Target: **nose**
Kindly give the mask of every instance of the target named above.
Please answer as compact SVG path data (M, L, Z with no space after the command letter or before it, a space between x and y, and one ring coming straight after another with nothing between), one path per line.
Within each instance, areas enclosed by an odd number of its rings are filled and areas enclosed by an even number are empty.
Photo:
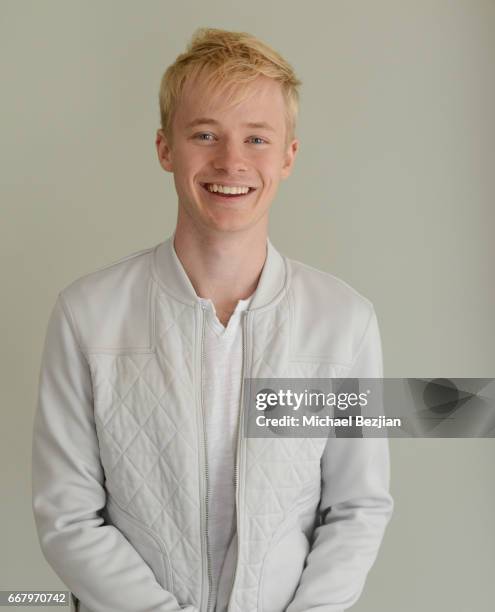
M223 171L226 173L234 175L240 172L245 172L247 169L247 164L243 156L241 149L242 145L237 144L231 140L224 140L216 149L213 164L216 171Z

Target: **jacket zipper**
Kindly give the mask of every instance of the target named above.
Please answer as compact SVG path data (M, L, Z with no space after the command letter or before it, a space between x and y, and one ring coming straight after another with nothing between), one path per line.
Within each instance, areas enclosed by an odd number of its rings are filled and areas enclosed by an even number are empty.
M234 481L236 496L236 522L237 552L235 564L235 569L233 579L231 584L229 601L227 610L231 611L233 592L233 588L236 580L240 546L240 500L241 496L240 491L239 480L240 462L242 458L241 444L243 432L244 386L244 382L246 363L246 349L247 327L247 319L250 311L243 311L242 342L242 358L241 381L241 391L239 417L239 421L237 437L237 444L234 477Z
M212 593L211 556L210 554L208 534L208 516L209 494L208 464L207 451L207 438L204 407L203 396L203 389L204 373L203 368L205 357L204 353L205 321L205 306L201 303L202 321L201 354L200 400L203 426L204 473L205 475L205 514L204 537L206 543L207 563L208 585L208 594L206 612L210 612Z

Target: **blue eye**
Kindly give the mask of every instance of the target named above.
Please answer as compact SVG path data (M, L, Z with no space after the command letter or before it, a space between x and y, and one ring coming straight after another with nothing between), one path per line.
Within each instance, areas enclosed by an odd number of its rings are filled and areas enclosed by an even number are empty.
M204 142L208 142L214 139L214 135L210 133L199 133L194 136L194 138ZM253 144L267 144L266 140L260 137L251 137L251 141L255 140L258 141ZM211 139L206 137L212 137L212 139Z
M199 138L201 140L205 140L199 137L203 136L212 136L212 134L208 133L200 133L195 136L195 138Z

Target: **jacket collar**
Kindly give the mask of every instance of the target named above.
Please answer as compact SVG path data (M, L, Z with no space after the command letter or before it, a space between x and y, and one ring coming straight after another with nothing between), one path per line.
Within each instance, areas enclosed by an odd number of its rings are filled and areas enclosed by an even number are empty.
M175 231L168 238L154 247L152 254L152 271L155 278L166 292L178 300L191 305L196 305L200 300L176 252L173 244L175 236ZM289 278L289 269L286 258L279 253L267 236L267 253L258 284L248 310L260 309L277 303L287 289Z

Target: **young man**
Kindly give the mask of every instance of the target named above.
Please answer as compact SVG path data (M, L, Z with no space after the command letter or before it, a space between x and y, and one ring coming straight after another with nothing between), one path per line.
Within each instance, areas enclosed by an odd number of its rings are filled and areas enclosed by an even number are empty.
M294 135L299 82L283 57L249 34L201 28L186 51L164 74L160 91L161 127L155 139L160 165L173 175L179 199L176 231L163 242L74 281L60 292L49 322L41 366L39 399L33 438L33 509L42 550L51 566L69 588L74 602L82 612L301 612L311 610L341 612L357 601L378 551L393 505L389 490L389 460L387 439L327 438L249 438L242 434L242 391L244 378L382 377L382 358L378 325L372 304L339 279L281 255L268 238L268 213L280 181L290 176L299 144Z

